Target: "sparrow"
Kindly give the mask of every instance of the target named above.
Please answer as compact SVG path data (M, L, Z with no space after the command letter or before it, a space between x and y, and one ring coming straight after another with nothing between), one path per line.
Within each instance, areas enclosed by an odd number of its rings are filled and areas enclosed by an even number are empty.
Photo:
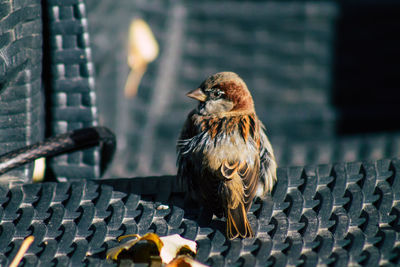
M265 128L256 114L252 97L245 83L235 72L220 72L209 77L196 89L188 93L187 96L199 101L197 108L190 112L185 122L177 143L177 161L178 171L177 176L180 182L186 181L189 196L204 208L210 211L218 217L226 216L226 234L229 239L253 237L254 234L247 217L247 213L257 192L261 195L271 192L276 179L276 170L277 166L272 147L265 133Z

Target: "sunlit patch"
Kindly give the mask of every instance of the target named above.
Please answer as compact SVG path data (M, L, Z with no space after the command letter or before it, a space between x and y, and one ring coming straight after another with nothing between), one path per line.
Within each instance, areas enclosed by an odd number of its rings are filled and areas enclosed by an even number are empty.
M135 96L139 85L142 78L147 69L147 65L153 61L158 57L159 52L159 48L158 44L150 27L146 22L140 19L134 19L131 23L129 31L129 47L127 60L129 66L131 70L126 82L124 91L126 97L131 97Z

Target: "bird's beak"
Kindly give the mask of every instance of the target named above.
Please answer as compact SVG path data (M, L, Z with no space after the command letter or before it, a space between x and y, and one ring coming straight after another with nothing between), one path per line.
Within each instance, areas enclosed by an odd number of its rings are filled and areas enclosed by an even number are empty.
M207 98L206 94L204 94L200 88L198 88L186 94L186 96L190 97L191 98L195 99L201 102L205 102Z

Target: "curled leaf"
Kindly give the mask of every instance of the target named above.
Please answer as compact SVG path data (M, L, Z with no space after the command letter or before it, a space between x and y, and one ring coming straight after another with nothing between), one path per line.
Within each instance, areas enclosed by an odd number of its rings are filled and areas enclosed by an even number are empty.
M168 263L180 255L186 255L195 256L196 254L197 245L194 241L183 238L177 234L161 237L153 233L148 233L141 237L141 236L135 234L118 237L118 241L131 237L135 238L108 250L107 255L107 259L118 260L130 258L134 262L151 262L158 257L160 258L163 263Z
M174 234L174 235L165 236L160 238L165 245L163 247L160 252L160 255L164 263L168 263L174 259L179 253L180 252L185 252L191 253L194 255L196 254L197 246L196 242L183 238L179 235L178 234Z
M131 237L135 238L108 250L107 255L107 259L118 260L122 258L120 255L125 251L129 251L137 244L141 241L147 241L148 243L147 245L142 243L143 246L136 250L130 251L132 252L131 259L137 259L135 253L139 253L144 254L149 254L149 258L151 255L153 250L152 245L155 245L158 255L161 248L162 250L163 244L157 234L151 233L147 233L142 237L136 234L123 236L119 237L118 240L120 242L124 239ZM139 261L142 262L142 260ZM127 257L122 257L125 258Z

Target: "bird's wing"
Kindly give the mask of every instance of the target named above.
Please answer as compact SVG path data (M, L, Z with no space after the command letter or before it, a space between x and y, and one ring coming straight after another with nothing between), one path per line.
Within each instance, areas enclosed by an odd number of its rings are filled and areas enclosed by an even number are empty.
M227 192L220 192L223 199L226 199L226 206L227 230L227 235L231 240L239 236L243 238L249 237L253 237L254 235L246 215L251 206L254 197L256 193L259 177L259 161L257 156L253 164L251 164L245 161L230 163L226 161L223 162L221 168L221 174L226 179L225 186L221 187Z
M260 121L260 175L260 179L263 184L263 193L267 193L271 192L274 185L277 179L276 172L277 166L273 150L270 142L264 131L265 129L264 125Z
M232 187L238 187L230 189L231 199L234 200L242 200L247 212L250 207L253 199L255 195L257 190L257 186L259 178L259 169L260 163L257 157L252 165L245 161L240 162L238 161L231 163L224 161L221 166L221 174L225 179L230 180L240 178L240 183L232 183ZM237 193L240 194L236 197L233 195ZM241 195L244 197L242 199Z

